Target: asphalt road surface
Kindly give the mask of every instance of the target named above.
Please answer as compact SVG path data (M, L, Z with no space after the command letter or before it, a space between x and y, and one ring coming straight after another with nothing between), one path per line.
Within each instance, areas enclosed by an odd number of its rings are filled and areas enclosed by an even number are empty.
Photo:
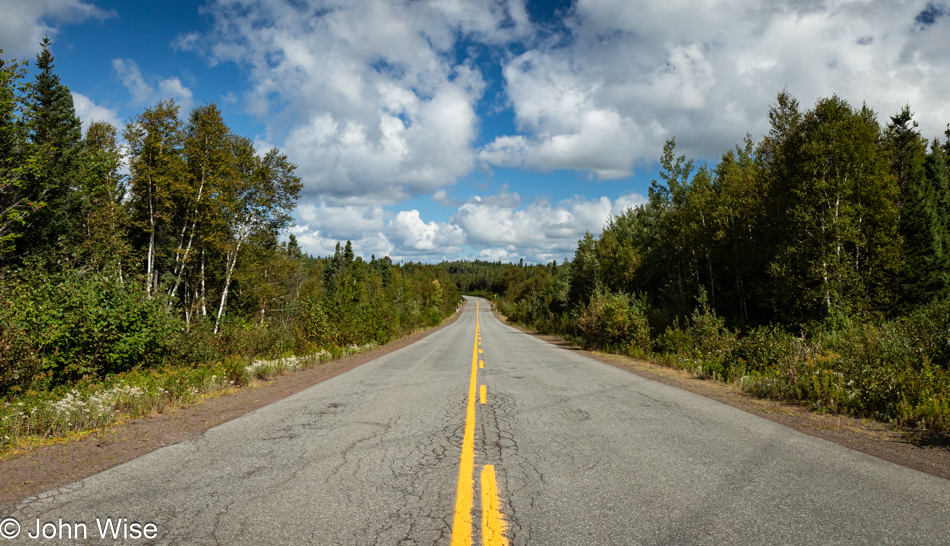
M458 322L418 342L177 445L166 447L97 475L0 511L0 532L11 534L19 523L19 542L68 543L98 542L103 525L113 524L107 543L239 544L396 544L502 543L521 544L947 544L950 540L950 482L877 459L795 431L702 397L662 385L542 342L494 320L486 300L469 299Z

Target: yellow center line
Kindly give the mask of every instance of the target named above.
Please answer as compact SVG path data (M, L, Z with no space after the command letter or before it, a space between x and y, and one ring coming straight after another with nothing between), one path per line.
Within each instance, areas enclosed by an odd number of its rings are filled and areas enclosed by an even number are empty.
M479 368L482 369L484 368L484 362L483 360L479 360Z
M479 328L478 314L479 306L476 301L476 332L473 348L472 362L465 428L461 453L459 474L451 543L453 545L465 545L470 546L472 542L472 515L474 488L474 445L475 423L475 403L477 379L477 360Z
M485 403L486 405L486 384L485 386L484 384L480 386L480 403L484 405Z
M507 546L509 543L505 533L507 529L507 523L501 510L501 504L498 494L494 465L483 465L481 473L482 537L483 546Z

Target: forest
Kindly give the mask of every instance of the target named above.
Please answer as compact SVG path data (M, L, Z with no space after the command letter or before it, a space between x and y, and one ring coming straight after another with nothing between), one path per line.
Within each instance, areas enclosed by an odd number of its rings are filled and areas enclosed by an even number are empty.
M579 241L573 262L503 270L481 276L485 288L504 295L502 309L512 320L548 333L564 335L586 346L631 354L734 383L749 393L805 403L818 410L849 413L939 432L950 431L950 193L948 170L949 141L922 137L909 105L882 124L867 106L856 108L837 96L822 99L805 111L791 95L782 91L768 113L771 131L756 143L749 137L710 166L676 154L675 140L669 140L662 151L660 179L652 182L647 203L611 219L598 236L589 233Z
M94 121L83 131L69 91L57 75L47 40L31 70L27 62L0 58L0 446L34 435L47 436L101 425L122 414L146 413L260 376L385 343L453 315L461 298L453 280L438 266L357 257L348 241L329 257L305 255L288 229L302 188L295 165L277 149L257 154L250 139L232 132L214 102L184 112L172 101L161 101L137 115L122 128Z

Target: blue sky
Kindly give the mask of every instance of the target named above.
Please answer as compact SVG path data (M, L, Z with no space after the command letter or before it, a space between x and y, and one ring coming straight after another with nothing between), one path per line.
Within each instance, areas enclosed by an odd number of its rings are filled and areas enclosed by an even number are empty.
M834 92L856 105L866 101L884 121L909 102L926 137L941 136L950 116L946 92L950 87L950 9L945 2L718 0L586 0L546 2L515 0L223 0L156 2L81 0L6 0L0 26L3 57L33 58L42 35L51 36L58 74L71 89L80 118L121 124L162 98L174 98L185 108L216 101L234 132L253 138L259 150L275 146L291 156L305 184L293 229L306 252L328 255L337 241L350 239L360 255L389 255L398 260L473 258L542 262L570 257L584 231L598 232L610 216L643 202L664 141L675 135L680 153L711 162L751 133L757 141L768 129L766 112L778 92L787 88L805 107Z

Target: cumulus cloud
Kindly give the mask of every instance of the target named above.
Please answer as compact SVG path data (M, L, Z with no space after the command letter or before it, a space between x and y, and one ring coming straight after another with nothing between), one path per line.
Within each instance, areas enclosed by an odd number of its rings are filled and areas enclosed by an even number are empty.
M379 206L345 206L304 204L298 207L299 225L292 230L305 252L315 255L331 255L337 242L351 240L355 251L363 257L388 255L397 260L435 261L456 259L462 257L512 261L546 262L572 255L578 240L588 231L598 233L610 218L647 201L642 195L631 193L612 200L606 197L591 199L578 196L555 203L542 199L524 205L518 195L503 187L494 195L475 196L459 206L453 216L446 222L428 220L416 209L390 212Z
M468 245L479 251L478 256L485 259L498 260L515 260L523 258L531 262L544 262L572 255L578 241L586 232L599 233L611 216L619 215L628 209L646 203L646 198L636 193L623 196L613 201L606 197L591 199L578 196L553 204L547 199L538 199L524 206L485 199L474 199L460 207L450 221L464 230Z
M161 99L174 99L185 114L195 105L193 93L188 87L183 85L179 78L173 77L158 81L156 87L147 82L135 60L117 58L112 61L113 70L130 94L132 103L138 106L149 105Z
M3 14L0 18L0 49L4 49L4 58L31 58L39 49L39 44L45 35L54 40L60 26L81 23L90 19L104 20L116 16L114 10L104 10L81 0L28 0L30 1L4 2Z
M465 240L465 234L461 227L456 225L442 222L424 222L421 218L418 210L400 211L390 223L388 232L396 244L403 252L410 251L421 251L428 254L434 251L446 255L454 255L462 250L461 246Z
M817 99L836 93L856 105L866 101L885 120L908 102L921 114L921 129L931 137L941 133L950 115L944 92L950 84L950 68L944 58L950 44L950 19L945 3L923 1L894 3L885 0L830 2L799 2L740 0L629 3L612 0L577 0L565 22L569 33L561 39L526 51L504 62L505 90L515 115L518 133L497 136L479 151L479 160L489 166L521 167L540 170L563 168L586 170L602 180L630 175L637 163L656 159L664 141L674 135L682 150L698 157L714 159L750 132L757 138L768 130L766 112L784 87L807 108Z
M101 121L109 123L121 131L123 124L115 110L97 104L91 99L79 93L71 92L75 111L81 121L83 132L87 130L91 122L96 121Z
M260 150L276 144L297 163L305 184L300 211L302 243L322 252L339 240L352 239L356 247L392 252L394 256L439 258L442 249L459 249L471 256L544 261L569 255L585 231L599 232L609 216L644 200L634 193L617 199L578 197L558 202L523 202L516 180L494 195L464 196L448 187L478 166L536 170L575 169L599 180L623 178L655 162L666 139L676 136L680 152L713 161L749 133L756 139L768 131L767 109L785 88L808 109L816 99L836 93L856 106L866 101L884 120L910 102L926 137L941 134L950 114L944 91L950 87L950 67L945 60L950 44L950 10L946 2L867 0L788 2L780 0L699 0L635 2L575 0L559 26L536 26L529 20L523 0L352 0L212 0L202 9L212 22L211 30L181 35L174 46L203 55L211 64L236 62L248 74L249 86L236 100L266 125L255 144ZM161 92L191 96L179 80L154 81L143 76L131 61L118 60L116 69L135 101ZM432 202L457 211L448 222L430 221L424 211L399 209L402 199L430 194ZM511 111L514 129L481 136L480 116L491 108ZM502 96L483 97L492 84L487 66L500 62Z
M451 221L465 230L469 244L482 250L480 255L501 259L517 255L534 262L544 262L570 255L575 250L578 239L584 236L585 232L599 233L611 216L619 215L629 208L643 204L647 200L640 194L629 194L612 201L606 197L591 199L578 196L552 204L549 200L539 199L522 208L508 207L487 201L474 200L460 207Z
M485 86L480 70L471 63L456 58L454 47L462 37L489 44L502 44L526 35L531 27L521 0L469 2L362 0L344 3L321 1L294 3L265 0L214 1L203 10L215 21L211 33L182 35L176 44L179 49L203 52L212 63L234 62L247 68L253 87L242 97L249 111L267 120L267 139L283 143L282 147L299 165L307 193L337 204L362 205L381 202L394 203L407 197L432 193L470 172L476 160L473 145L479 127L475 108Z

